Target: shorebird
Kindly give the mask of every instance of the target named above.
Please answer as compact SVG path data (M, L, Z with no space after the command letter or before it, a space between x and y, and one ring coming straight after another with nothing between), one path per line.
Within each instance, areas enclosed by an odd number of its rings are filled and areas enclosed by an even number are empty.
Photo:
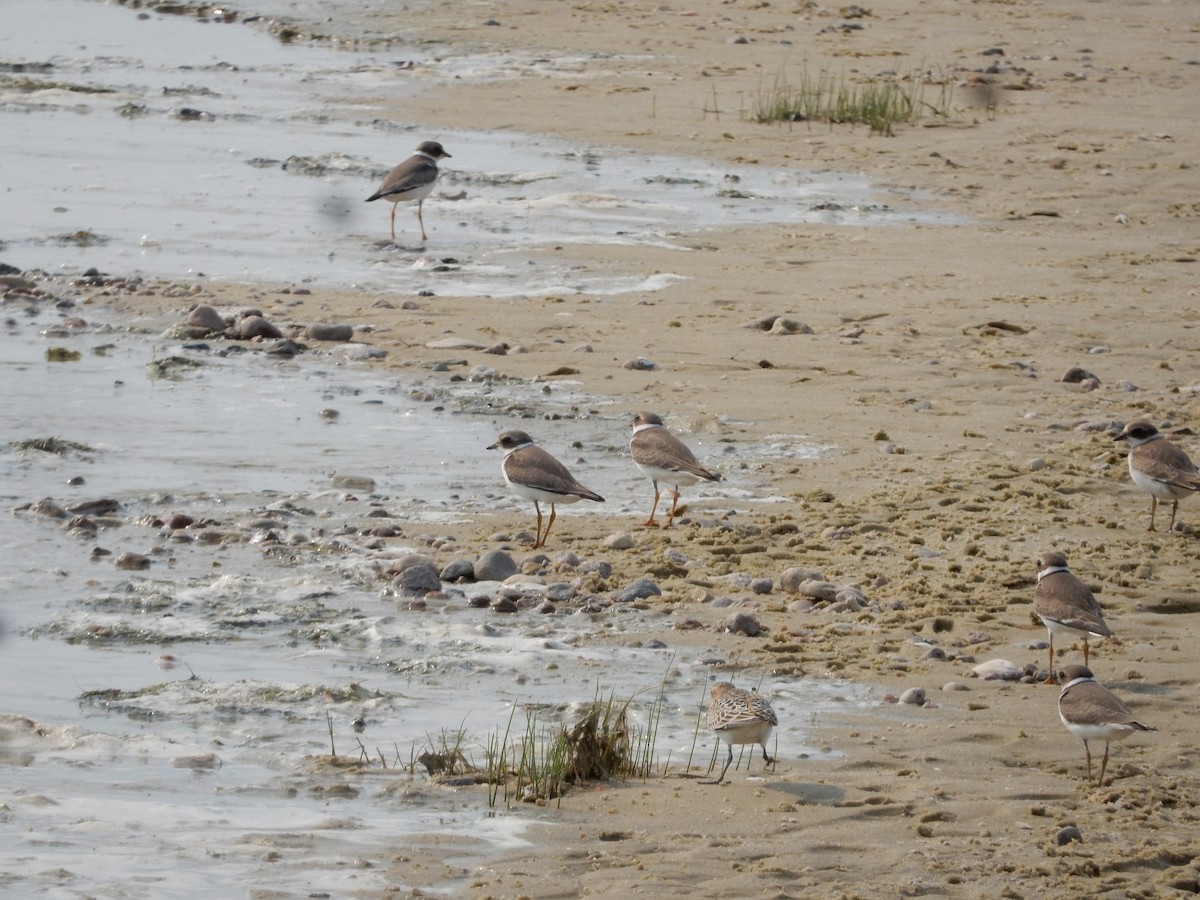
M556 518L556 505L574 503L582 498L603 503L604 498L577 482L564 465L549 453L536 445L527 433L515 429L501 434L496 442L486 449L502 449L505 453L502 470L505 480L514 493L534 502L537 519L534 549L542 547ZM549 502L551 511L544 533L542 529L543 516L538 502Z
M1088 635L1106 637L1114 634L1105 623L1100 607L1093 594L1068 568L1066 556L1057 552L1046 552L1037 559L1038 572L1034 598L1034 612L1046 627L1049 635L1048 665L1049 681L1053 683L1054 663L1054 637L1057 632L1083 634L1085 666L1089 661Z
M1154 727L1138 722L1124 703L1096 680L1092 672L1084 666L1072 665L1065 667L1059 675L1064 684L1058 702L1061 721L1068 730L1083 741L1087 760L1087 775L1090 783L1092 768L1089 740L1104 740L1105 748L1098 784L1102 788L1109 754L1109 742L1126 738L1135 731L1155 731Z
M1173 530L1179 500L1187 497L1200 489L1200 472L1184 451L1169 440L1153 425L1145 420L1130 422L1113 440L1126 440L1130 447L1128 466L1131 477L1136 485L1151 495L1152 501L1151 517L1148 531L1155 531L1155 514L1159 500L1172 500L1171 522L1168 531Z
M699 782L705 784L720 784L733 758L732 748L734 744L757 744L761 747L764 760L768 765L776 761L767 754L767 742L774 728L778 723L776 715L766 698L756 692L737 688L732 683L724 682L713 685L707 717L707 725L723 741L728 745L728 756L720 774L716 779Z
M680 495L679 486L690 486L703 479L714 482L722 480L722 476L701 466L690 449L667 429L658 415L648 412L638 412L634 418L630 447L633 460L652 481L655 495L651 513L644 526L657 526L655 515L660 498L659 481L671 485L673 489L673 502L666 526L671 525L676 514Z
M430 194L439 175L437 160L451 157L438 142L426 141L418 146L413 156L396 166L387 174L378 190L364 202L386 199L392 203L391 216L391 239L395 241L395 222L396 206L399 202L418 200L418 216L422 240L428 240L423 225L422 207L423 199Z

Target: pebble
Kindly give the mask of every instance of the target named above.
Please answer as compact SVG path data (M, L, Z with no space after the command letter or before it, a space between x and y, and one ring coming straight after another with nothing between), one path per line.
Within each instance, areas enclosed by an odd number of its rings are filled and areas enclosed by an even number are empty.
M558 582L548 586L546 592L546 596L548 600L556 602L566 602L572 600L578 595L578 591L575 586L565 582Z
M1099 385L1100 379L1090 371L1078 366L1074 366L1067 369L1061 377L1059 382L1077 384L1089 380L1095 381Z
M659 367L652 361L643 357L637 357L623 362L622 368L630 370L639 370L648 371L655 370Z
M305 338L316 341L339 342L349 342L353 337L353 327L348 324L336 324L314 323L307 326L305 330Z
M474 564L470 561L462 558L453 560L444 567L439 574L440 579L444 582L454 582L462 580L474 580Z
M773 581L769 578L757 578L750 581L749 587L752 592L759 595L770 594L773 589Z
M142 570L150 568L151 564L151 560L145 555L129 552L119 554L114 562L117 568L128 570Z
M1021 669L1008 660L1000 659L991 659L972 668L972 676L986 680L1007 680L1014 681L1019 679L1023 673Z
M1072 842L1076 842L1083 843L1082 832L1074 825L1061 828L1055 835L1055 842L1057 846L1064 846Z
M800 584L798 593L803 596L822 601L831 601L835 599L838 593L837 587L832 583L825 581L819 581L809 579Z
M491 605L492 611L503 613L515 613L519 610L517 603L508 597L498 597Z
M432 591L438 591L441 587L441 582L438 571L431 564L419 563L404 568L393 580L393 584L405 595L422 596Z
M204 329L209 332L219 334L224 332L227 327L227 322L212 306L200 304L193 307L189 312L185 321L188 326Z
M821 572L817 570L803 567L790 567L783 572L779 580L780 588L786 593L799 593L801 585L807 581L822 582L824 578Z
M233 329L233 336L240 339L252 339L256 338L275 339L283 337L281 330L260 315L251 315L245 316L238 320Z
M603 546L608 549L619 550L626 550L631 549L636 546L636 541L632 534L625 531L621 531L608 536L603 542Z
M970 690L969 686L962 682L956 681L950 681L943 685L942 691L946 692L963 691L968 691Z
M722 629L728 633L740 633L753 638L762 632L762 627L759 621L753 614L743 611L739 611L729 615L722 624Z
M502 581L518 573L519 569L517 564L510 554L500 549L495 549L486 552L475 561L473 568L474 576L477 581Z
M66 510L50 498L45 498L35 502L28 507L29 512L53 518L67 518L68 514Z
M635 580L618 592L614 599L618 602L626 603L655 596L661 596L661 589L653 582L645 578L640 578Z
M906 704L922 706L926 703L926 692L924 688L920 687L915 687L906 690L900 695L899 702Z

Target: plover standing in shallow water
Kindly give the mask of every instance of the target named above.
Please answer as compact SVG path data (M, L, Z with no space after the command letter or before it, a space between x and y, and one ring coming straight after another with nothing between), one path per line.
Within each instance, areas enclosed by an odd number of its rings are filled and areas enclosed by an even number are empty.
M1085 666L1089 661L1088 635L1108 637L1114 634L1105 623L1100 607L1093 594L1068 568L1066 558L1062 553L1048 552L1041 555L1037 560L1038 571L1033 610L1047 628L1049 636L1048 665L1049 680L1053 682L1054 668L1054 637L1057 632L1083 634Z
M1058 702L1061 721L1068 730L1083 741L1087 760L1087 775L1090 783L1092 767L1089 740L1104 740L1105 748L1098 784L1102 788L1109 754L1109 742L1126 738L1135 731L1155 731L1154 727L1138 722L1124 703L1096 680L1092 672L1084 666L1071 665L1062 669L1061 678L1064 684Z
M516 429L501 434L496 442L486 448L506 451L501 467L504 477L514 494L534 501L537 521L534 549L542 547L556 518L556 505L574 503L582 498L604 503L604 498L577 482L564 465L549 453L536 445L527 433ZM544 533L542 529L543 516L538 502L549 502L551 511Z
M667 429L658 415L648 412L638 412L633 421L634 430L630 442L632 459L652 481L655 494L652 510L645 526L656 526L655 514L660 497L659 481L673 486L673 501L666 525L670 526L676 514L679 498L679 486L690 486L701 480L720 481L722 476L701 466L690 449Z
M426 141L418 146L414 155L396 166L390 171L377 191L364 202L386 199L392 203L391 216L391 239L395 241L395 222L396 206L399 202L418 200L418 216L422 240L428 240L423 225L422 207L424 198L430 194L439 175L437 160L451 157L438 142Z
M1131 477L1135 484L1152 496L1152 505L1149 531L1155 531L1155 516L1158 500L1172 500L1172 510L1169 531L1173 529L1179 501L1200 490L1200 472L1184 451L1169 440L1153 425L1146 421L1140 420L1128 424L1113 440L1126 440L1130 447L1128 466Z
M720 784L733 758L732 745L757 744L761 747L764 760L768 765L775 762L767 753L767 742L774 728L778 723L776 715L766 698L756 692L737 688L731 682L713 684L707 718L708 727L723 741L728 745L728 756L720 774L716 779L699 782L705 784Z

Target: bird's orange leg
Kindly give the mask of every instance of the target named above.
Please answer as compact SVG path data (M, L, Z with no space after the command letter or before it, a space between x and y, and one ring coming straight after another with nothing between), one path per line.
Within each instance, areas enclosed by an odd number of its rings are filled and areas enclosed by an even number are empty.
M669 527L672 523L677 511L680 495L677 485L673 489L673 501L671 510L668 519L667 526Z
M660 493L658 488L657 481L653 482L655 493L654 501L650 515L647 521L643 523L644 527L650 527L657 526L657 522L655 516L660 497Z
M542 528L543 516L541 512L539 503L535 499L535 509L537 516L537 523L535 533L535 541L533 545L533 550L541 547L543 542L542 537Z
M1152 495L1152 508L1150 524L1148 530L1152 532L1155 531L1155 518L1157 503L1157 498Z
M545 531L542 536L541 543L535 546L544 547L552 526L554 523L556 516L556 505L551 502L551 512L546 527Z

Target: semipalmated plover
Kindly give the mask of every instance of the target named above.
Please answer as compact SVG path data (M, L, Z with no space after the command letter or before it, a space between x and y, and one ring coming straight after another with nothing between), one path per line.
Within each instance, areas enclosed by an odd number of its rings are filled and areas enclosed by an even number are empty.
M1129 445L1128 468L1134 483L1152 496L1152 507L1149 531L1155 531L1155 516L1158 500L1172 500L1171 521L1169 531L1173 529L1179 500L1200 490L1200 472L1184 451L1169 440L1153 425L1145 420L1130 422L1113 440L1126 440Z
M1065 667L1060 674L1063 685L1058 702L1061 721L1068 730L1083 741L1087 760L1087 774L1090 782L1092 765L1088 740L1105 740L1105 749L1098 786L1102 787L1109 754L1109 742L1126 738L1135 731L1155 731L1154 727L1138 722L1124 703L1096 680L1092 672L1085 666L1071 665Z
M778 723L776 715L767 699L756 692L737 688L732 683L724 682L712 686L710 704L707 714L707 725L728 747L727 758L719 776L714 780L699 782L706 784L720 784L733 758L732 748L734 744L757 744L761 747L764 760L768 765L775 762L767 753L767 742L774 728Z
M722 476L701 466L690 449L667 429L658 415L648 412L638 412L634 418L630 447L633 460L651 480L654 487L655 495L651 513L644 526L656 526L655 514L660 497L659 481L673 486L673 501L667 524L671 524L676 514L679 498L679 486L691 486L702 479L715 482L722 480Z
M536 445L527 433L516 429L501 434L496 442L486 448L506 451L501 465L504 478L515 494L534 501L537 518L537 526L534 545L535 549L543 546L556 517L556 505L573 503L582 498L604 503L604 498L578 483L562 463L546 451ZM551 511L544 533L542 529L543 516L538 502L549 502Z
M1083 634L1085 666L1089 663L1088 635L1106 637L1114 634L1105 623L1100 607L1093 594L1068 568L1066 556L1057 552L1046 552L1037 559L1037 582L1034 599L1034 612L1047 628L1049 636L1048 665L1049 680L1053 682L1054 664L1054 637L1056 633Z
M418 146L414 155L392 169L385 178L377 191L364 202L386 199L392 203L391 216L391 239L395 240L395 215L397 202L418 200L418 217L423 242L427 238L423 225L422 207L423 199L430 194L439 175L437 160L451 157L438 142L426 141Z

